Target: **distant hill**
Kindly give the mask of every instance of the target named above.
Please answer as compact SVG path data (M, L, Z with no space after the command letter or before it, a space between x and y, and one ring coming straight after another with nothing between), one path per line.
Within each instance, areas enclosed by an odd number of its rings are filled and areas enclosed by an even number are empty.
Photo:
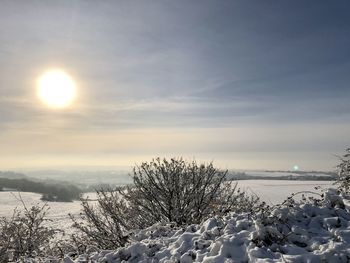
M63 181L84 187L85 186L89 186L102 184L119 185L123 185L132 183L132 179L129 175L131 169L129 170L31 170L25 171L26 175L33 179L46 180L54 180Z
M81 189L73 185L67 184L52 184L44 182L33 181L26 178L11 179L3 177L0 177L0 191L6 191L7 189L11 189L11 191L31 192L36 193L42 194L42 200L48 201L52 201L69 202L74 200L78 200L82 191Z
M337 175L336 172L311 171L239 171L241 172L233 171L229 171L228 176L228 180L252 180L256 179L265 180L287 180L310 181L333 181L337 179Z
M0 171L0 178L17 179L21 179L26 178L28 177L24 174L15 172L7 171Z

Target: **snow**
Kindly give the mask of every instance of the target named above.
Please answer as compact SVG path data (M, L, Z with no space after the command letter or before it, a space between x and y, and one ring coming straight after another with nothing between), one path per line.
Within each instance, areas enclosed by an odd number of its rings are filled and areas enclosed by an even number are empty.
M313 191L320 192L320 190L315 191L314 186L321 186L321 188L327 188L332 186L332 181L299 181L277 180L239 180L237 185L249 193L258 195L261 199L269 204L276 204L281 202L286 199L287 196L299 191ZM49 202L50 210L48 216L53 221L49 224L56 228L62 229L70 232L72 223L68 215L69 213L75 215L79 213L81 208L79 200L72 202ZM0 192L0 217L3 216L7 217L12 215L14 207L21 208L22 205L18 198L18 192ZM20 194L28 207L35 204L43 204L44 202L40 200L41 194L22 192ZM88 193L84 196L94 199L95 197L95 193Z
M210 263L247 262L257 263L262 262L284 262L303 263L324 262L343 263L350 262L350 197L339 195L336 190L331 189L325 195L325 199L321 206L310 203L297 203L293 207L287 206L276 207L268 216L258 215L254 218L247 214L231 214L222 218L211 218L200 224L179 228L172 225L155 225L144 230L138 231L133 234L131 243L127 247L118 248L114 251L105 251L83 256L77 259L67 257L65 262L83 262L88 259L92 262L106 262L110 263L129 262L149 263L154 262L166 263L175 262L185 263L200 262Z
M172 224L162 225L158 224L143 230L134 231L131 235L130 243L126 246L107 251L92 252L75 257L71 254L66 256L63 262L67 263L90 262L96 262L117 263L121 262L162 263L178 262L182 263L203 262L209 263L250 262L254 263L269 262L282 262L303 263L326 262L342 263L350 262L350 197L341 195L334 189L330 189L325 192L325 199L321 205L310 203L293 203L275 207L268 215L259 214L254 217L248 214L237 214L233 213L221 218L217 217L211 218L200 224L181 227L176 227ZM289 195L294 192L305 191L313 191L321 193L321 189L315 191L314 186L320 185L324 189L332 187L332 182L324 181L247 180L238 182L241 188L261 196L262 200L276 204L282 202ZM63 229L70 229L71 223L67 215L68 213L77 214L80 210L80 202L63 203L55 202L49 204L51 208L48 216L53 220L52 225ZM0 192L0 216L10 216L14 207L20 207L20 202L16 196L8 192ZM22 198L28 206L42 202L39 194L29 193L21 193Z
M322 189L326 189L333 186L334 182L330 181L300 181L278 180L239 180L237 186L251 194L258 195L261 199L269 204L277 204L282 202L289 196L294 193L302 191L312 191L317 193L321 193ZM315 187L320 186L320 189L316 190Z
M12 216L14 208L20 209L19 210L23 208L22 204L19 198L22 198L27 207L30 207L37 204L42 205L46 203L46 202L40 200L41 194L26 192L4 192L0 191L0 217L8 217ZM47 216L50 220L47 224L55 228L67 230L71 230L72 223L68 215L70 213L75 215L78 214L81 208L80 201L76 201L72 202L49 202L48 204L50 208Z

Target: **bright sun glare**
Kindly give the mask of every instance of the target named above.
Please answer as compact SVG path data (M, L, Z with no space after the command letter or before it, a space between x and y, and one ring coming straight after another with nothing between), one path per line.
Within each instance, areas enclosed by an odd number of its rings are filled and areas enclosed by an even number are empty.
M45 73L39 77L38 81L38 85L37 92L40 99L46 104L51 107L56 108L63 108L68 106L72 103L76 96L76 86L74 81L68 74L61 70L52 70Z

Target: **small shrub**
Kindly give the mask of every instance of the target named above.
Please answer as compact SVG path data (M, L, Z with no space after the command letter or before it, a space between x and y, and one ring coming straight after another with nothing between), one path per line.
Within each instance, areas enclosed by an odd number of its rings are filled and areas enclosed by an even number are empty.
M139 227L144 227L159 222L174 222L178 225L182 225L195 223L199 223L204 219L213 214L222 211L223 206L229 207L234 200L234 193L235 189L226 184L226 179L227 171L222 171L215 168L212 163L206 164L197 164L195 161L187 162L182 159L171 159L169 160L157 158L149 163L146 162L134 168L133 177L134 187L128 187L127 191L120 193L142 217L148 219Z
M337 166L338 170L338 178L337 182L339 185L339 190L346 192L344 193L349 193L350 187L350 148L348 148L347 150L346 148L346 153L341 157L340 158L340 164Z
M58 260L63 258L68 256L72 259L77 259L81 255L87 255L99 251L99 248L89 241L92 241L81 233L74 233L68 237L62 237L58 239L52 241L50 245L46 252L46 256L56 260L55 262L62 262Z
M55 230L49 227L45 226L44 222L48 220L46 217L48 209L49 209L47 205L39 206L35 205L28 209L24 204L24 211L15 210L11 218L6 218L4 217L0 219L0 262L16 261L24 257L36 257L43 254L51 239L52 239L56 232Z
M118 193L118 191L111 189L102 189L97 191L97 200L95 204L92 203L87 200L82 200L82 211L78 217L70 216L70 217L74 223L73 226L89 241L92 246L105 249L110 249L125 245L127 241L126 231L132 227L127 220L129 211L125 201ZM73 236L73 242L80 250L84 247L83 244L79 244L79 240L83 238L77 238Z
M237 212L253 212L259 210L261 206L259 198L250 196L238 189L237 184L226 180L227 171L222 171L215 168L212 163L207 164L198 164L194 161L189 163L181 159L162 160L158 158L148 163L143 163L133 169L133 179L134 185L119 189L104 189L97 191L97 200L95 204L85 200L82 201L82 212L78 218L71 216L74 223L74 227L97 247L104 249L111 249L125 245L128 241L128 236L131 230L142 229L157 223L174 223L178 226L198 223L212 216L225 214L232 211Z

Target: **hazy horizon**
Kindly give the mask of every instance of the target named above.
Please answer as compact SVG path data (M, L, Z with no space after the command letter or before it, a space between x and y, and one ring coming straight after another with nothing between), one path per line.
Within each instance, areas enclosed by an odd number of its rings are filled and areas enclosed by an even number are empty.
M75 173L83 173L85 172L90 173L97 172L95 173L106 172L124 172L131 173L133 168L143 162L149 162L155 159L154 157L150 159L144 159L138 163L135 163L131 165L86 165L56 166L51 165L45 166L33 167L9 167L6 169L0 169L0 172L14 172L26 174L26 173L41 174L45 175L46 172L50 172ZM306 169L302 169L302 167L297 166L297 168L293 167L289 167L285 169L271 169L267 167L263 168L257 168L253 169L248 167L244 168L240 168L230 167L226 165L220 165L219 162L193 159L189 159L183 158L187 161L192 161L194 160L198 163L203 163L207 164L212 162L216 168L221 169L226 169L233 172L258 171L267 171L276 172L280 171L289 172L335 172L337 164L329 170ZM180 158L179 156L174 158Z
M296 164L302 170L316 170L333 171L338 162L336 155L342 155L350 143L350 37L350 1L306 1L224 1L82 1L34 1L1 1L0 13L0 170L43 169L58 167L100 167L129 166L158 157L182 157L190 160L194 158L199 162L211 162L224 169L279 170L292 170Z

